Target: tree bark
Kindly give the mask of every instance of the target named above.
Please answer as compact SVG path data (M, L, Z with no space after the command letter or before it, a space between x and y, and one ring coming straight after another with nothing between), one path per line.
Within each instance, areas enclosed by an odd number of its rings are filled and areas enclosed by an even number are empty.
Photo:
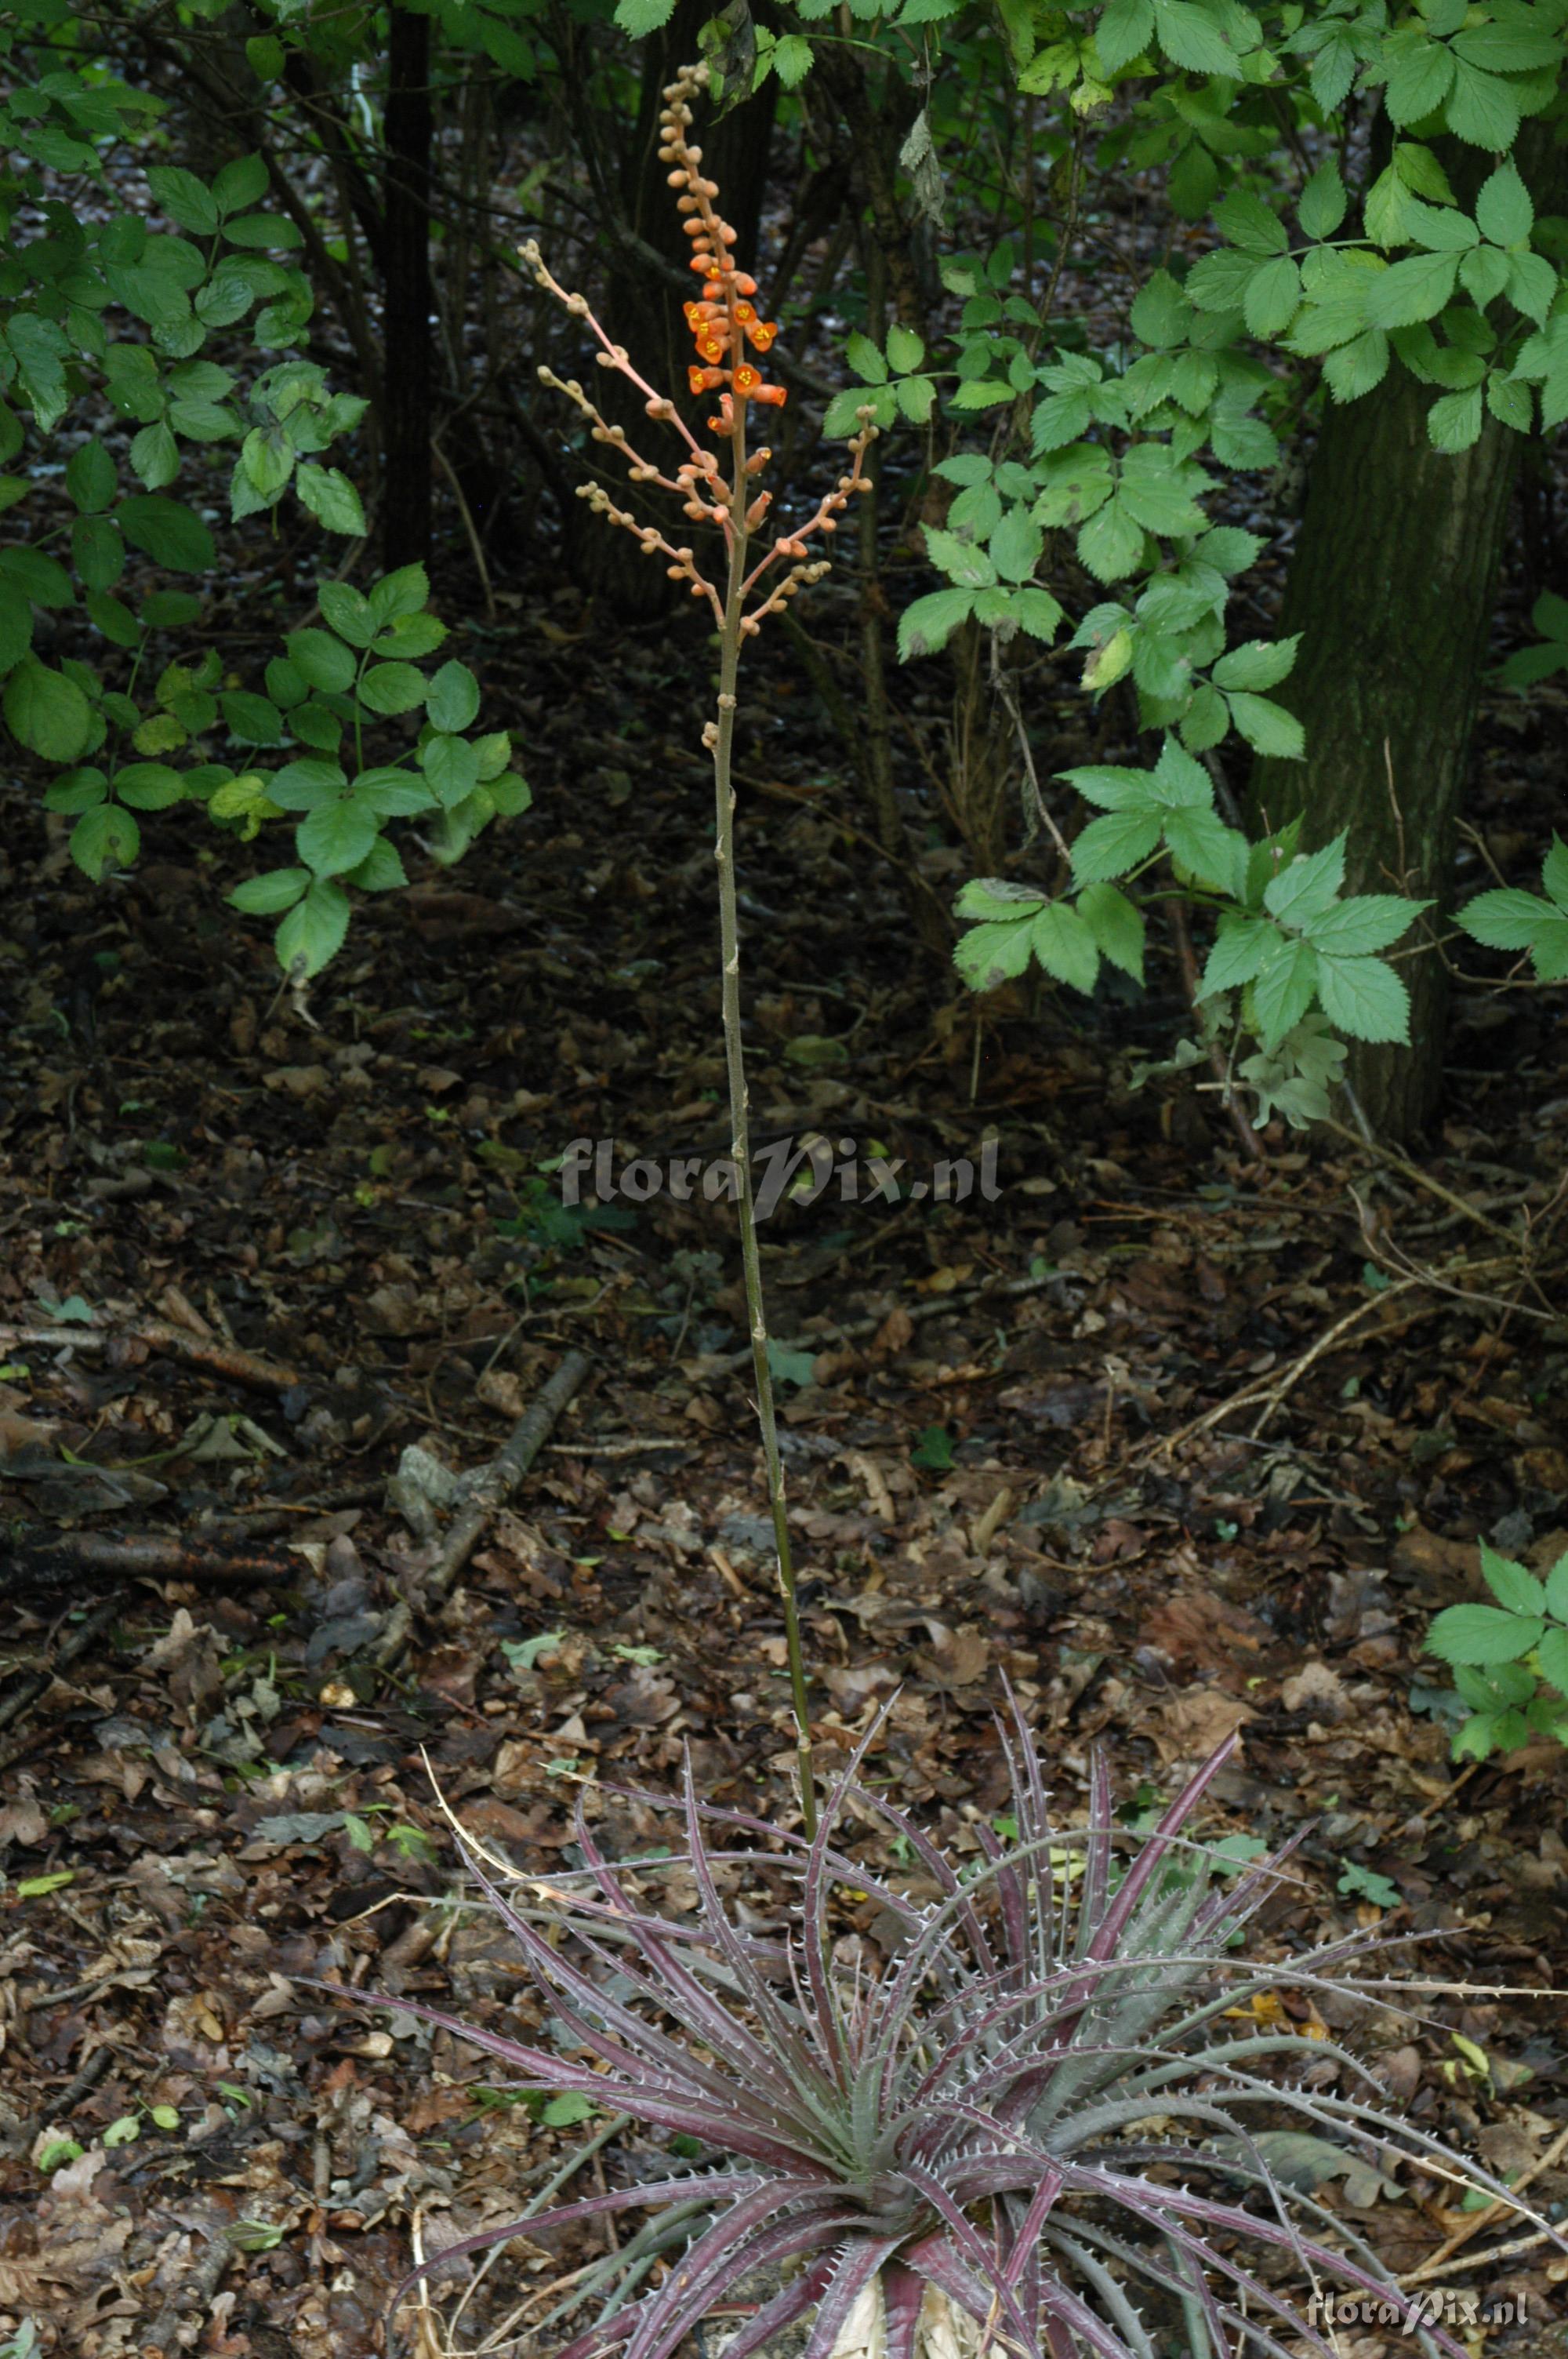
M1435 451L1426 429L1434 390L1420 385L1396 358L1380 386L1352 404L1328 403L1312 464L1306 507L1288 580L1280 629L1303 634L1296 669L1280 696L1305 726L1306 760L1258 762L1249 791L1253 823L1277 828L1302 814L1303 850L1348 830L1347 891L1401 891L1444 905L1452 884L1457 814L1467 774L1471 733L1522 438L1487 413L1478 442L1457 455ZM1398 966L1411 993L1411 1046L1351 1045L1346 1074L1366 1122L1384 1139L1406 1139L1431 1121L1440 1101L1447 998L1446 973L1428 923L1408 939L1417 947ZM1435 143L1463 204L1493 161L1448 139ZM1518 160L1543 211L1541 172L1560 173L1533 123L1525 124ZM1372 171L1387 158L1375 142Z
M395 2L389 11L388 88L384 128L387 153L384 208L384 353L382 556L388 570L428 559L432 517L433 306L429 253L432 138L429 19Z
M1290 574L1280 629L1303 634L1296 669L1281 696L1306 728L1305 762L1260 761L1250 796L1256 822L1275 829L1303 814L1303 848L1312 850L1347 829L1347 891L1397 891L1444 902L1452 880L1456 816L1465 778L1480 667L1484 658L1520 438L1489 417L1471 451L1448 456L1431 447L1425 421L1433 397L1396 362L1381 386L1357 402L1328 410L1313 462L1306 511ZM1441 1093L1447 979L1439 953L1424 945L1399 964L1412 996L1410 1047L1352 1044L1347 1073L1363 1114L1378 1136L1397 1141L1422 1128Z

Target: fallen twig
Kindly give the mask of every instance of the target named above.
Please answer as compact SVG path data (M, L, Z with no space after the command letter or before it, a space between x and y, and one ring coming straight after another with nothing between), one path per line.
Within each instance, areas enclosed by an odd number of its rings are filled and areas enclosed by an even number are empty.
M121 1582L128 1578L167 1578L214 1585L232 1582L260 1585L299 1582L304 1573L297 1556L266 1549L206 1546L169 1533L124 1537L107 1533L77 1532L36 1539L30 1535L12 1538L0 1559L0 1597L43 1594L75 1588L83 1578Z
M206 2312L232 2258L234 2248L217 2224L204 2230L211 2241L163 2308L144 2347L146 2359L182 2359L182 2354L193 2350Z
M1257 1405L1260 1411L1250 1430L1250 1437L1257 1440L1284 1400L1318 1361L1336 1348L1350 1331L1400 1295L1423 1288L1471 1299L1464 1288L1453 1284L1447 1274L1420 1270L1399 1279L1344 1314L1282 1371L1260 1376L1170 1436L1158 1437L1144 1445L1131 1462L1141 1465L1183 1448L1193 1440L1220 1425L1242 1408ZM1476 1277L1505 1266L1501 1256L1484 1261L1460 1264L1458 1274Z
M88 1652L112 1626L124 1603L124 1593L117 1589L63 1637L45 1668L31 1673L0 1701L0 1729L21 1720L54 1682L61 1669ZM31 1748L29 1739L15 1739L0 1749L0 1770Z
M233 1381L264 1390L283 1391L297 1387L304 1382L297 1371L275 1364L214 1336L201 1336L164 1321L144 1321L133 1327L115 1329L82 1325L38 1326L0 1325L0 1353L23 1348L73 1348L80 1351L97 1351L143 1345L150 1352L162 1352Z
M1465 2221L1421 2267L1400 2280L1406 2288L1431 2281L1445 2273L1463 2246L1470 2243L1483 2229L1510 2214L1512 2205L1496 2201ZM1512 2190L1518 2193L1554 2165L1568 2147L1568 2125L1512 2183ZM1458 2266L1468 2267L1503 2256L1498 2251L1488 2250ZM1544 2240L1537 2234L1523 2242L1530 2246ZM1518 2245L1506 2248L1510 2256L1525 2247Z
M1042 1275L987 1281L909 1306L896 1305L913 1323L919 1323L989 1297L1017 1298L1031 1295L1059 1280L1064 1273L1054 1269ZM779 1343L773 1347L782 1352L816 1353L879 1332L892 1312L886 1309L853 1321L835 1321L835 1333ZM727 1370L751 1364L752 1353L749 1346L723 1356L719 1365Z
M456 1515L422 1583L427 1602L445 1596L490 1520L514 1491L548 1439L558 1417L581 1386L591 1364L587 1355L575 1350L567 1352L560 1364L493 1458L469 1481L464 1504Z

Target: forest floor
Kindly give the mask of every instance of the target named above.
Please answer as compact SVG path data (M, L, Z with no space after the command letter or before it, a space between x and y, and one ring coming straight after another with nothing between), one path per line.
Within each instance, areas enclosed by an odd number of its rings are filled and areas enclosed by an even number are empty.
M535 811L360 919L342 959L297 1000L219 892L250 857L221 839L198 866L178 813L154 821L136 873L93 891L17 788L5 794L0 959L13 1013L0 1131L0 1504L7 1530L0 1694L0 2321L34 2320L46 2352L346 2359L384 2349L384 2310L410 2260L510 2212L582 2132L475 2088L471 2050L296 1988L304 1973L528 2023L519 1969L490 1919L434 1905L459 1886L435 1788L483 1842L535 1872L568 1852L577 1796L633 1836L614 1786L668 1787L686 1756L709 1799L790 1810L784 1647L749 1390L732 1216L723 1203L619 1192L610 1223L564 1205L549 1164L577 1140L614 1141L610 1166L724 1154L708 786L685 720L707 697L705 649L629 632L607 679L582 608L568 592L465 647L528 747ZM770 674L741 764L753 1117L762 1140L825 1136L860 1183L780 1207L763 1234L820 1748L830 1766L886 1704L875 1773L960 1852L1004 1793L993 1714L1004 1672L1037 1732L1069 1819L1098 1742L1134 1816L1235 1732L1207 1832L1281 1841L1312 1822L1272 1936L1288 1943L1374 1921L1429 1934L1422 1970L1507 1991L1441 1999L1373 2058L1407 2115L1477 2150L1546 2208L1568 2202L1568 1748L1455 1768L1426 1625L1477 1586L1480 1538L1542 1570L1568 1547L1568 1321L1542 1293L1568 1145L1568 1044L1530 1001L1460 992L1441 1131L1410 1165L1338 1137L1270 1134L1259 1164L1190 1079L1128 1085L1180 1027L1180 997L969 1001L910 949L899 907L849 832L818 715ZM1568 2299L1568 2267L1509 2223L1445 2209L1433 2183L1348 2178L1325 2192L1402 2273L1465 2230L1444 2281L1525 2310L1476 2350L1544 2355ZM591 1367L521 1485L445 1591L418 1483L387 1486L414 1446L456 1474L484 1465L571 1348ZM465 2353L594 2247L561 2234L512 2247L427 2344ZM1551 763L1494 712L1483 754L1489 827L1545 840ZM976 1165L967 1201L875 1194L874 1156L927 1181L943 1158Z

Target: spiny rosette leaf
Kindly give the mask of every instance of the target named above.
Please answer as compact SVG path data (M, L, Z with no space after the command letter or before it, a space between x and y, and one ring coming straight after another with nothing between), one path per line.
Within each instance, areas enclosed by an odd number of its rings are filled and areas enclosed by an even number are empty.
M383 2001L501 2060L523 2087L588 2100L675 2144L667 2169L482 2230L445 2249L442 2261L635 2209L651 2215L642 2234L572 2287L544 2326L559 2359L624 2350L631 2359L671 2359L683 2341L756 2269L784 2270L784 2282L729 2346L741 2358L810 2311L802 2359L829 2359L861 2300L880 2310L889 2359L915 2359L933 2308L946 2302L1026 2359L1150 2359L1140 2305L1175 2295L1211 2320L1231 2353L1280 2354L1279 2329L1327 2352L1301 2307L1324 2284L1391 2301L1427 2359L1465 2359L1459 2345L1398 2289L1368 2245L1310 2191L1325 2171L1368 2166L1380 2188L1398 2157L1425 2158L1503 2201L1507 2192L1380 2100L1376 2083L1337 2043L1277 2027L1281 1990L1336 1998L1356 1986L1347 1970L1390 1945L1366 1931L1297 1955L1248 1955L1247 1930L1280 1881L1284 1854L1246 1864L1191 1832L1235 1745L1221 1746L1143 1834L1119 1826L1104 1759L1090 1763L1087 1825L1054 1821L1033 1736L1015 1704L998 1732L1009 1803L954 1856L861 1775L887 1722L880 1714L827 1795L814 1837L698 1799L689 1765L680 1796L632 1798L680 1821L676 1848L619 1864L606 1856L580 1793L575 1828L580 1867L529 1878L464 1843L466 1864L521 1951L555 2043L533 2044L402 1995ZM882 1874L870 1837L892 1841L908 1868ZM673 2264L650 2290L640 2261L656 2251ZM569 2336L564 2322L591 2300L599 2314ZM664 1906L648 1890L665 1871L675 1876Z

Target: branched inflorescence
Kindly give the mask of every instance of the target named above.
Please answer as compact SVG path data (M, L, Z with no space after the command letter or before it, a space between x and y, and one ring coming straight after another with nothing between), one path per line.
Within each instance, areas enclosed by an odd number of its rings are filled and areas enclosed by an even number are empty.
M622 425L608 423L581 384L541 366L540 380L570 398L589 420L591 438L623 456L632 483L657 487L678 497L687 519L719 527L741 609L737 619L741 635L754 636L764 616L830 570L827 560L810 557L809 542L836 531L838 516L857 493L870 489L863 459L877 429L863 413L861 430L849 446L849 467L806 521L780 534L756 565L736 583L732 560L768 516L773 495L752 487L773 456L767 446L747 451L749 408L783 406L785 388L765 381L757 361L771 349L779 330L756 309L757 282L735 264L736 230L717 211L718 185L702 173L702 150L689 141L694 103L707 88L708 67L688 65L664 92L660 153L692 246L690 267L701 281L700 293L683 307L698 354L687 372L693 395L718 393L717 409L706 424L730 451L728 473L715 452L697 441L670 399L649 385L596 318L585 297L561 288L531 239L520 250L539 283L587 325L600 346L597 364L622 375L642 395L647 418L674 428L690 453L671 474L636 451ZM707 598L721 629L726 620L726 593L704 572L693 547L673 543L658 528L618 506L600 483L579 485L578 494L608 520L633 533L645 554L664 557L670 578L687 581L693 595Z

